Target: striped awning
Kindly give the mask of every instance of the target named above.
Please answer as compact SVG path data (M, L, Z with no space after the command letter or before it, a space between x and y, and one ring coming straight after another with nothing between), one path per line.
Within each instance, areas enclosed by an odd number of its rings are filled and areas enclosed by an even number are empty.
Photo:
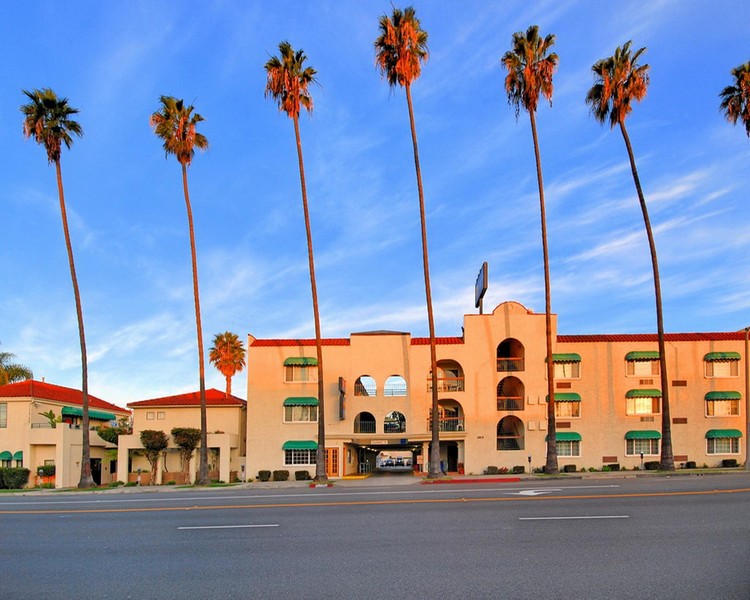
M576 353L553 353L553 363L568 363L581 362L581 356Z
M642 439L661 439L661 432L654 430L630 430L625 435L625 440Z
M13 454L13 460L20 461L24 460L23 459L23 453L22 451L18 451Z
M737 429L713 429L706 432L706 439L729 438L738 438L742 437L742 432Z
M285 442L282 446L282 450L316 450L318 446L317 442L310 440L291 440Z
M555 393L554 398L555 402L581 402L581 397L578 393L572 392L563 392L561 393ZM545 401L549 402L548 401L548 396L545 396Z
M112 413L104 412L105 411L88 410L89 418L94 420L105 421L109 421L116 420L116 416ZM83 409L78 407L72 407L66 406L62 408L61 414L64 416L72 416L83 417Z
M289 357L284 360L284 366L317 366L318 364L317 358L311 357Z
M579 433L575 432L561 432L557 431L556 434L556 441L582 441L582 437ZM545 440L546 442L550 436L545 436Z
M624 358L628 361L644 361L659 360L659 351L632 351L625 355L627 356Z
M317 398L313 397L289 397L284 400L283 405L286 406L318 406L319 402Z
M663 392L657 389L630 389L626 394L626 398L661 397Z
M9 451L5 450L7 451L4 451L0 452L0 460L4 461L8 461L13 459L13 454Z
M741 359L741 355L737 352L709 352L704 357L704 361L712 362L721 361L737 361Z
M705 394L705 400L709 401L718 400L741 400L741 393L734 391L712 391Z

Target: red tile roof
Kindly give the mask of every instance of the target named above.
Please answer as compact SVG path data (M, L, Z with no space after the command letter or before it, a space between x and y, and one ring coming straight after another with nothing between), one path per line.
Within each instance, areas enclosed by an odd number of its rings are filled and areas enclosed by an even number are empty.
M316 346L316 339L255 339L250 346L267 347L285 347L308 346ZM345 338L326 338L322 339L322 346L346 346L350 345L349 339Z
M46 400L50 400L76 406L82 406L82 392L79 390L33 380L28 380L0 386L0 397L28 397ZM124 415L130 415L129 411L110 403L89 394L89 405L91 409L100 409Z
M158 398L150 399L128 403L127 406L135 408L146 407L185 406L200 406L200 395L199 391ZM205 390L206 406L246 406L246 401L233 395L227 397L224 392L213 388Z
M461 337L436 337L436 344L441 345L463 344L465 340ZM430 341L429 337L418 337L411 339L411 345L429 345Z
M658 338L656 333L648 334L605 334L583 335L558 335L557 338L558 343L589 343L612 342L657 342ZM665 333L665 341L672 342L717 341L729 341L744 340L745 336L744 330L735 332L691 333Z

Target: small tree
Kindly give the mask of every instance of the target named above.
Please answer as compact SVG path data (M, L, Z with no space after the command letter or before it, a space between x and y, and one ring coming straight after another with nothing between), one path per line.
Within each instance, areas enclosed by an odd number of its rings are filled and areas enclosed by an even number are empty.
M168 437L163 431L151 430L143 430L140 435L140 440L143 447L145 455L150 465L151 473L150 486L155 484L157 465L160 453L168 447Z
M182 471L185 477L185 482L189 482L189 465L194 451L199 443L201 436L201 431L195 428L175 427L171 431L175 444L180 448L180 454Z

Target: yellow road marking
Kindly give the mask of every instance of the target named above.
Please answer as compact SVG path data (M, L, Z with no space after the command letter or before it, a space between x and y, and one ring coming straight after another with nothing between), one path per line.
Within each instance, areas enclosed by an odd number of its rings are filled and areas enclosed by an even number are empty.
M128 508L79 509L31 510L0 510L0 515L31 515L118 513L168 512L217 510L228 510L286 508L325 507L392 505L404 504L505 502L592 499L632 498L653 497L664 497L742 493L750 493L750 488L739 489L637 493L627 493L591 495L540 496L520 497L466 498L430 498L412 499L337 501L324 501L269 504L223 505L181 507L150 507Z

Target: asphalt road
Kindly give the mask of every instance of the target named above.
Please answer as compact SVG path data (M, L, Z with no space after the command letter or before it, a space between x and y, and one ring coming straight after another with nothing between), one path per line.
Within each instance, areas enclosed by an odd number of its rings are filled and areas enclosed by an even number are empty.
M0 599L166 599L312 598L340 599L483 598L638 599L750 598L750 474L728 476L633 479L527 481L500 484L426 485L404 480L346 483L327 488L186 490L164 493L53 493L36 496L0 495Z

